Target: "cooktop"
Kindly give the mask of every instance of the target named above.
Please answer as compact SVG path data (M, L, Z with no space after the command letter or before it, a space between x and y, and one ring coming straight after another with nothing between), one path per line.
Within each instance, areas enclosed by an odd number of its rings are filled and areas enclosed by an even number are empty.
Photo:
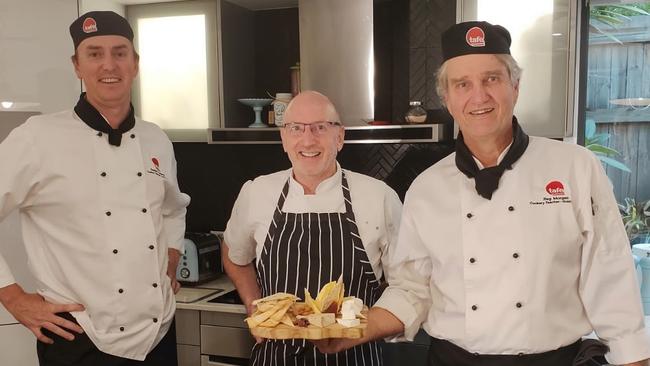
M226 293L222 295L207 301L208 302L213 303L234 304L243 304L243 303L237 291L236 290L232 290L232 291Z

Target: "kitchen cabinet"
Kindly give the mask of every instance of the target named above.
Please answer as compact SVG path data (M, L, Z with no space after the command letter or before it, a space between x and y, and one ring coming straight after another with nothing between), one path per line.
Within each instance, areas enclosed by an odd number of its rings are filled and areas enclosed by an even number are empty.
M176 328L176 336L178 359L179 366L189 366L198 365L200 362L200 325L199 321L200 317L200 312L196 310L177 309L175 316Z
M240 98L269 98L269 94L284 93L291 93L290 67L300 60L298 20L298 8L272 9L253 11L226 0L221 0L219 12L220 65L222 80L222 123L220 127L231 128L245 128L254 121L253 109L236 101ZM266 112L270 110L271 106L265 106L261 117L264 122L268 121Z
M249 331L245 322L244 323L245 314L201 311L201 354L220 357L230 363L240 364L245 362L250 356L252 348L255 342Z
M194 366L198 365L201 361L200 346L180 345L180 343L177 347L177 354L178 366Z
M29 330L17 322L13 317L4 307L0 305L0 357L2 365L36 366L38 362L36 352L36 338ZM27 258L22 239L20 220L18 212L13 212L0 222L0 253L8 264L16 280L26 291L32 292L36 289L35 281L28 270ZM0 111L0 143L11 130L22 123L36 112Z
M70 57L75 52L67 28L77 16L77 2L68 0L3 0L0 4L0 64L0 101L13 104L4 103L0 110L31 110L47 113L69 108L73 106L80 93L80 84L74 73Z
M38 366L38 361L36 351L36 340L33 334L26 328L20 324L7 325L0 326L0 364L8 366Z
M214 311L205 311L182 309L177 309L176 316L177 348L179 366L194 366L200 363L202 357L212 362L208 364L247 364L254 341L249 332L244 321L245 314Z

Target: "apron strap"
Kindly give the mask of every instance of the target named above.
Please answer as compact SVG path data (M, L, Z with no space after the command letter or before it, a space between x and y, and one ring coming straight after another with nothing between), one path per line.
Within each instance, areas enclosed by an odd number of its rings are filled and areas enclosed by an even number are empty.
M345 172L346 171L342 170L342 188L346 210L344 217L348 223L353 242L354 250L362 256L358 261L362 267L362 271L368 276L370 276L369 283L374 294L380 287L380 282L375 273L370 263L361 238L359 232L351 202L351 196L349 187Z
M288 194L289 186L289 178L288 178L281 192L270 224L267 233L261 255L262 258L267 255L273 242L272 232L274 236L277 228L277 224L280 220L283 214L281 210ZM258 284L262 290L265 288L264 284L267 283L268 277L267 269L265 268L264 261L259 260L257 266L257 278Z

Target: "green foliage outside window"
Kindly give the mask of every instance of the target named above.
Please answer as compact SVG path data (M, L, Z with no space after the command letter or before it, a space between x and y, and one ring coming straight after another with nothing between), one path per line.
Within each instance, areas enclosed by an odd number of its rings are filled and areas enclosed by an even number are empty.
M589 18L590 31L601 34L611 39L617 43L621 44L623 43L609 32L616 30L617 26L622 24L631 19L632 16L650 16L650 2L643 2L641 3L622 5L601 5L590 7L590 20Z

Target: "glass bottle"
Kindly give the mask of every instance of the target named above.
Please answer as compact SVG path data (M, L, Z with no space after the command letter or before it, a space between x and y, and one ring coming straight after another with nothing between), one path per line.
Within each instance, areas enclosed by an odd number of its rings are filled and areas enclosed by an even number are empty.
M405 118L405 122L409 124L416 124L425 123L427 118L427 113L425 109L421 105L421 101L410 101L409 103L410 107L406 113Z

